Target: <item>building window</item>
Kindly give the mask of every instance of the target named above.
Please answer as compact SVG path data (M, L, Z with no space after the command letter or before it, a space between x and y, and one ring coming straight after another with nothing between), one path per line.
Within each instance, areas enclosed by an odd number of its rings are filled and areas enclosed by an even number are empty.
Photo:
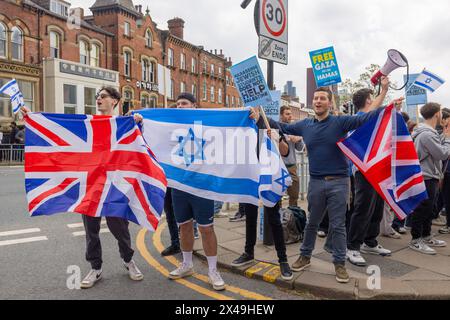
M214 86L211 86L211 93L210 91L211 97L211 102L215 102L215 90Z
M150 100L149 95L145 94L142 94L141 99L141 108L149 108L150 104Z
M94 88L89 88L85 87L84 90L85 111L85 114L88 115L95 115L96 113L96 99L95 97L96 93L96 89Z
M147 30L146 32L145 39L146 43L146 47L151 48L152 48L153 39L152 34L150 30Z
M174 80L171 80L170 95L170 99L174 100L175 98L175 87Z
M205 79L203 82L203 100L206 101L207 101L207 83Z
M227 74L226 79L226 85L229 86L230 84L229 77Z
M124 54L124 73L126 77L130 77L131 73L131 53L127 51L125 51Z
M83 41L80 41L80 63L85 64L85 65L89 64L88 46L87 42Z
M156 108L157 106L157 97L153 96L150 99L150 103L149 107L152 108Z
M73 85L64 84L64 113L67 114L76 114L77 104L77 86Z
M207 73L207 63L208 62L204 61L202 63L202 69L203 73Z
M99 67L100 65L100 60L99 56L100 50L99 46L95 44L93 44L91 48L90 55L90 65L94 67Z
M124 35L129 37L131 32L130 29L130 24L129 22L125 22L124 25Z
M6 58L7 56L7 38L6 27L4 24L0 23L0 57Z
M23 95L25 105L31 110L35 110L34 101L34 84L35 83L21 80L17 80L19 88ZM10 97L4 94L0 94L0 117L11 118L13 117L12 112L11 106ZM0 78L0 87L1 87L12 79Z
M149 77L148 76L149 67L149 63L147 59L143 59L142 62L142 79L144 82L148 82Z
M17 27L13 27L11 31L12 33L11 37L12 47L12 59L22 61L23 59L23 35L22 31L18 28Z
M218 73L220 77L222 74L222 67L218 67Z
M235 97L233 96L231 97L232 101L232 108L236 107L235 106Z
M215 68L214 64L211 64L211 75L214 75L215 71Z
M58 33L54 32L50 32L50 57L53 58L59 58L60 46L60 38Z
M156 66L154 62L150 62L149 69L149 79L150 83L156 83Z
M191 65L191 69L192 73L196 73L196 68L197 60L194 58L192 58Z
M181 53L180 56L180 69L182 70L186 70L186 58L185 54Z
M54 0L51 0L50 9L50 11L66 17L68 16L68 6L64 4Z
M174 66L174 56L173 49L170 49L169 47L168 52L168 65L170 66Z
M186 92L186 84L185 82L181 82L180 85L180 93L182 93Z
M128 112L128 111L133 109L133 105L132 101L133 97L133 91L129 90L125 90L123 96L123 104L122 108L123 114L129 113Z
M192 86L192 91L191 91L194 97L197 97L197 87L194 83Z
M228 107L229 107L229 95L226 95L226 99L225 106Z
M222 103L222 90L220 87L218 90L218 103Z

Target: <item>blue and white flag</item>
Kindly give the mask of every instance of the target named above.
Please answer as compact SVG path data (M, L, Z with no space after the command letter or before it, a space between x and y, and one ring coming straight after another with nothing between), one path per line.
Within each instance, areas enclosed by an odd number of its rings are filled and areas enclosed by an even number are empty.
M260 144L265 150L261 150L259 160L257 155L258 135L258 130L254 121L249 118L249 110L237 109L233 110L189 109L148 109L136 111L143 116L143 134L146 141L152 150L166 174L169 186L201 197L217 201L247 203L258 205L260 198L265 205L272 207L280 200L286 188L288 181L286 177L282 178L282 169L278 168L275 174L271 176L271 168L276 166L269 163L272 158L276 158L276 152L266 149L272 145L265 143ZM283 161L277 161L283 165Z
M421 74L417 77L414 83L414 85L424 88L432 92L436 91L439 87L445 83L445 80L444 80L438 76L426 70L423 70Z
M23 96L18 86L17 81L13 79L0 88L0 94L5 94L10 96L13 114L15 114L19 111L22 106L25 106Z

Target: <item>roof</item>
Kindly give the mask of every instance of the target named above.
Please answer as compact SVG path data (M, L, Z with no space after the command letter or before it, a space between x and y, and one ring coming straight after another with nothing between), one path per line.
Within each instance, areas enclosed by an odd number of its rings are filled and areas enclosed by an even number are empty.
M138 16L142 15L135 8L134 4L133 4L132 0L96 0L94 4L90 8L91 12L99 9L115 7L119 7L134 15Z

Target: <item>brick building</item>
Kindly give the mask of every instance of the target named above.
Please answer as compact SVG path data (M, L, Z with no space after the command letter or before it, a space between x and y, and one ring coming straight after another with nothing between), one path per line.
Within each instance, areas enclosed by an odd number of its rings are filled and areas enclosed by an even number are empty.
M231 59L225 57L222 52L210 51L184 40L184 22L180 17L168 20L168 30L160 30L151 18L148 8L144 14L141 6L134 6L132 0L92 0L91 16L85 16L83 8L70 9L70 3L63 0L0 0L0 86L13 78L17 79L24 95L26 104L34 111L88 114L96 114L95 93L102 85L110 85L119 88L123 97L122 106L117 113L123 114L130 109L149 107L162 107L170 105L181 91L193 92L197 97L201 108L240 107L240 100L228 69L231 65ZM8 96L0 96L0 126L5 130L7 123L13 120Z

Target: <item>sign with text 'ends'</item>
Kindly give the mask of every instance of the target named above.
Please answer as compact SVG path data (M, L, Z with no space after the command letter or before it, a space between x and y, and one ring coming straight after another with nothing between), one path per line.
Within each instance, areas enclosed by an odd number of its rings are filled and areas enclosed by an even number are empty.
M342 82L340 73L334 49L333 47L329 47L323 49L312 51L310 53L310 57L317 86L317 87L330 86Z

